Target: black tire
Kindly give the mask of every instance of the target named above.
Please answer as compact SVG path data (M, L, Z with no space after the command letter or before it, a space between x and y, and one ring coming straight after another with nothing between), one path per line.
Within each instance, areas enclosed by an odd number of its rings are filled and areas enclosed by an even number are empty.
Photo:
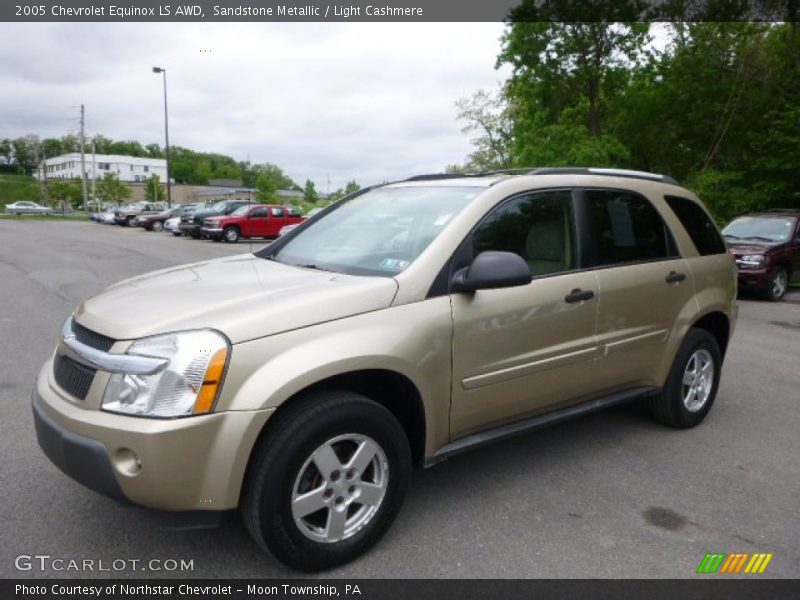
M190 236L191 238L197 240L195 239L200 239L201 235L200 233L192 232L191 231Z
M176 237L181 237L182 235L182 233L178 231L173 231L172 234Z
M223 237L226 243L235 243L239 241L240 235L240 231L238 227L232 226L227 226L223 231Z
M306 396L276 415L267 432L253 451L240 507L245 525L255 541L289 567L302 571L318 571L334 567L358 557L380 540L398 514L408 487L411 468L411 455L408 440L400 424L388 410L360 394L341 391L325 391ZM388 465L385 491L373 514L360 528L338 541L319 541L309 538L295 521L292 511L292 497L297 483L316 463L308 464L314 452L338 436L364 435L376 443L386 460L377 464ZM327 522L333 509L323 508L316 515ZM327 480L321 475L316 484L323 487L336 485ZM349 506L344 509L347 520L351 518ZM374 463L360 474L367 476ZM356 501L352 506L357 512L359 505ZM330 498L337 503L342 497Z
M152 225L152 230L156 232L158 232L163 231L164 227L164 226L163 222L159 221L155 221Z
M785 294L788 288L788 272L784 267L778 266L771 272L767 288L763 292L764 298L770 301L777 302L781 300Z
M124 222L124 226L129 227L133 226L132 225L132 222L135 217L131 216L130 216L126 218Z
M678 350L665 385L661 393L649 399L649 409L653 418L663 424L677 428L688 428L696 426L706 417L714 402L719 385L722 363L720 350L715 337L706 330L693 328L689 330ZM713 367L713 377L707 399L697 407L689 408L684 400L688 390L684 381L684 376L696 354L709 357Z

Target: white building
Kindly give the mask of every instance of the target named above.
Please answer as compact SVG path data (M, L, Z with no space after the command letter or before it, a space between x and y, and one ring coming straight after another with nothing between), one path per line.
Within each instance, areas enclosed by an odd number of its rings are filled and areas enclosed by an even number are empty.
M108 155L85 153L85 178L90 181L94 176L98 180L102 179L105 173L114 173L123 182L143 182L156 174L162 183L166 182L166 159L144 158L120 155ZM47 179L68 179L81 177L80 170L81 162L80 153L70 153L46 159L43 163ZM41 166L36 173L36 177L42 177Z

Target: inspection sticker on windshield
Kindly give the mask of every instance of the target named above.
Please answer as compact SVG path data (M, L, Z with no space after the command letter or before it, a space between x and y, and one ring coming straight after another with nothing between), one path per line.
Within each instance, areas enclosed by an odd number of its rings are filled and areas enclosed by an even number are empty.
M410 264L408 261L397 259L385 258L387 259L382 260L379 266L380 270L395 272L399 272L403 270Z

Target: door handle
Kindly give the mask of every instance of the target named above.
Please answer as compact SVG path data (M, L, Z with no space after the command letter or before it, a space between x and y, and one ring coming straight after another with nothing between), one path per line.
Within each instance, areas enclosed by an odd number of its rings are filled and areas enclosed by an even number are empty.
M592 299L595 295L592 290L586 290L586 291L576 288L566 295L564 299L566 303L574 303Z
M683 273L679 273L675 271L672 271L666 276L665 281L668 283L678 283L683 281L686 279L686 275Z

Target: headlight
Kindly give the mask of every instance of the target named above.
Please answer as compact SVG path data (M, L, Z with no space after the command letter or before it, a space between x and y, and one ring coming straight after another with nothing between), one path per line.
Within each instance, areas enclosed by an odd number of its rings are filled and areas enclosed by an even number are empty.
M199 330L148 337L134 342L128 350L127 354L169 359L167 366L153 375L113 374L107 385L101 407L107 411L147 417L176 417L210 413L213 408L224 376L229 350L229 343L221 334L210 330Z
M739 261L742 266L756 268L762 265L764 261L765 257L762 255L743 255Z

